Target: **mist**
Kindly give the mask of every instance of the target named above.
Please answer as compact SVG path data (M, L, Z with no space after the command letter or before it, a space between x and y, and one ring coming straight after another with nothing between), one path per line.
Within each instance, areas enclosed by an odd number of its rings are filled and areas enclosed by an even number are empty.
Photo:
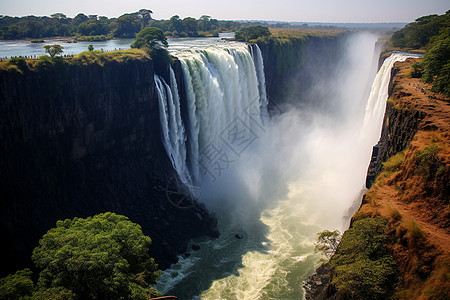
M379 55L375 51L376 36L368 33L359 33L349 37L345 45L346 54L337 65L334 73L321 80L316 81L308 93L310 107L305 107L301 99L289 99L289 108L283 108L284 113L274 116L264 129L256 131L257 139L240 156L231 170L213 182L206 180L202 183L203 199L212 210L220 211L225 202L235 203L238 210L253 209L262 209L272 207L279 201L296 198L307 212L313 223L321 228L332 228L344 229L345 223L342 218L348 215L348 210L361 194L364 184L372 147L378 141L374 140L359 139L371 83L376 73L376 65L373 60ZM314 106L314 103L330 103L329 107L325 105ZM322 95L330 95L325 100Z
M271 104L280 108L270 120L263 118L256 120L249 113L238 115L230 124L239 124L236 132L247 132L245 148L233 149L226 139L216 139L213 144L219 149L226 166L212 174L212 170L198 183L201 191L200 200L218 217L221 236L215 240L197 240L192 242L200 246L200 250L190 253L189 257L179 257L180 261L164 272L157 286L158 290L184 296L187 300L199 295L203 299L221 299L298 298L302 293L302 282L317 268L320 257L314 250L317 233L326 229L344 231L348 226L349 220L361 201L367 168L370 160L372 146L378 142L376 134L364 134L380 130L382 120L367 115L366 110L372 83L376 75L379 50L375 47L377 36L367 33L354 33L347 37L340 59L325 76L314 76L313 84L300 94L308 99L297 98L287 99L286 104L278 103L271 98Z

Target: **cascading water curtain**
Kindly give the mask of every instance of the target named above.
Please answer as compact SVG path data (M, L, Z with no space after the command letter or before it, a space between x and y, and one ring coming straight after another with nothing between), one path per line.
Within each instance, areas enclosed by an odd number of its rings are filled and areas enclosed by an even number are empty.
M204 178L214 179L221 174L216 174L213 164L220 162L232 155L238 155L248 147L250 142L257 137L257 131L264 125L262 120L267 116L267 99L265 85L263 61L260 49L255 45L249 49L244 43L231 43L226 46L179 52L178 56L182 65L186 94L186 102L187 120L182 119L179 94L173 70L170 68L170 87L161 77L154 75L160 104L160 115L162 127L163 143L173 165L183 182L190 185L200 185Z

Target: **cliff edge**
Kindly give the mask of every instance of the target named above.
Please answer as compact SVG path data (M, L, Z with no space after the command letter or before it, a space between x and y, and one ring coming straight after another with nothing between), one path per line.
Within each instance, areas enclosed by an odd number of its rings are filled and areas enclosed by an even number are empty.
M76 217L85 217L108 211L125 215L142 226L144 233L152 238L151 254L163 268L176 259L177 254L186 251L187 243L191 238L204 235L218 236L216 219L207 212L203 205L193 202L189 207L179 208L167 198L166 191L174 181L175 174L161 141L158 101L155 89L153 64L151 59L144 56L123 53L112 59L100 55L91 57L49 60L40 62L20 60L0 70L0 130L2 138L0 145L0 226L2 250L2 272L10 272L30 265L31 251L37 244L39 238L49 229L55 226L57 220Z
M308 281L306 299L349 299L370 290L372 299L448 299L450 295L450 284L448 280L450 269L450 212L449 208L450 176L450 99L442 95L431 92L431 86L411 77L412 64L419 60L410 58L403 62L398 62L394 65L389 91L389 96L380 141L374 148L367 178L367 184L370 188L364 196L361 207L353 217L350 228L344 234L335 254L327 265L333 270L325 275L332 277L315 285L312 280L324 279L315 275ZM354 258L361 254L352 250L353 256L349 256L347 251L364 244L362 251L368 254L360 260ZM355 283L351 279L366 274ZM358 289L367 283L364 289Z

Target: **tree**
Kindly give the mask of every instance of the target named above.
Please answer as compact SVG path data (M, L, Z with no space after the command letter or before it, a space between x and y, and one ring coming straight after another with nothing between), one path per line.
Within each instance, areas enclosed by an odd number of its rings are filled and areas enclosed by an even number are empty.
M143 28L146 28L144 27L148 26L150 20L152 20L151 14L154 13L150 10L146 9L140 9L137 14L141 19L143 24Z
M182 20L183 25L188 36L198 36L197 29L197 22L194 18L190 17L187 17Z
M80 13L72 19L72 25L74 25L76 27L80 24L84 22L89 20L89 17L82 13Z
M427 51L420 65L424 68L424 73L422 79L426 82L434 84L432 90L436 92L441 92L450 97L450 30L447 30L446 37L444 37L440 40L438 40L434 43L429 51Z
M55 13L51 15L52 18L59 19L66 19L67 17L65 14L61 13Z
M336 252L329 262L333 270L333 278L332 282L337 289L337 299L390 299L394 291L397 278L397 273L395 261L385 246L389 238L385 231L387 226L387 220L381 217L365 218L355 221L349 229L344 234Z
M255 40L261 37L267 37L271 35L270 31L269 31L268 27L260 26L249 26L251 27L247 27L239 29L235 34L235 36L236 40L249 42L251 40Z
M158 28L154 27L146 27L137 34L134 43L130 46L133 48L147 48L151 49L162 48L167 48L168 46L167 40L162 30Z
M50 229L39 241L39 246L34 249L32 259L37 267L41 269L37 286L42 293L49 290L61 289L77 299L148 299L149 285L155 283L159 275L155 261L147 254L152 240L143 234L140 226L130 221L127 217L108 212L84 219L82 218L67 219L63 221L58 221L55 228Z
M63 53L63 50L61 49L65 48L59 45L46 45L45 47L44 45L45 52L46 52L51 56L49 57L54 58L55 56L60 54Z
M334 254L338 246L341 239L341 233L337 230L331 231L325 230L325 231L318 233L318 240L315 249L316 252L321 252L324 254L329 258Z
M182 21L178 15L175 15L170 18L169 23L170 24L169 26L170 30L175 31L176 31L179 33L183 32L184 30L183 22Z
M91 43L88 47L89 52L90 51L93 51L94 49L93 45Z
M32 279L31 280L32 272L30 269L26 269L22 270L18 270L15 274L11 274L4 278L0 278L0 299L23 299L28 296L29 297L33 293L34 286Z
M128 14L126 14L121 16L117 19L114 21L113 26L114 26L113 35L116 37L126 37L130 38L135 36L135 34L141 30L141 26L138 15Z

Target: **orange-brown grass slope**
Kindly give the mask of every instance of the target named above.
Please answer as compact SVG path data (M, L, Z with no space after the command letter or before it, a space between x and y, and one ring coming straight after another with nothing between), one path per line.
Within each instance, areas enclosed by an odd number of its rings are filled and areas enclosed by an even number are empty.
M427 113L419 129L407 149L390 158L383 166L383 170L372 187L366 194L362 206L354 217L381 215L389 220L388 229L393 240L389 246L397 262L400 274L400 283L393 298L400 299L450 299L450 210L449 206L450 148L450 99L430 91L431 86L422 82L418 79L410 76L411 66L415 59L409 59L394 66L400 69L393 82L394 88L390 98L396 109L407 110L418 110Z

